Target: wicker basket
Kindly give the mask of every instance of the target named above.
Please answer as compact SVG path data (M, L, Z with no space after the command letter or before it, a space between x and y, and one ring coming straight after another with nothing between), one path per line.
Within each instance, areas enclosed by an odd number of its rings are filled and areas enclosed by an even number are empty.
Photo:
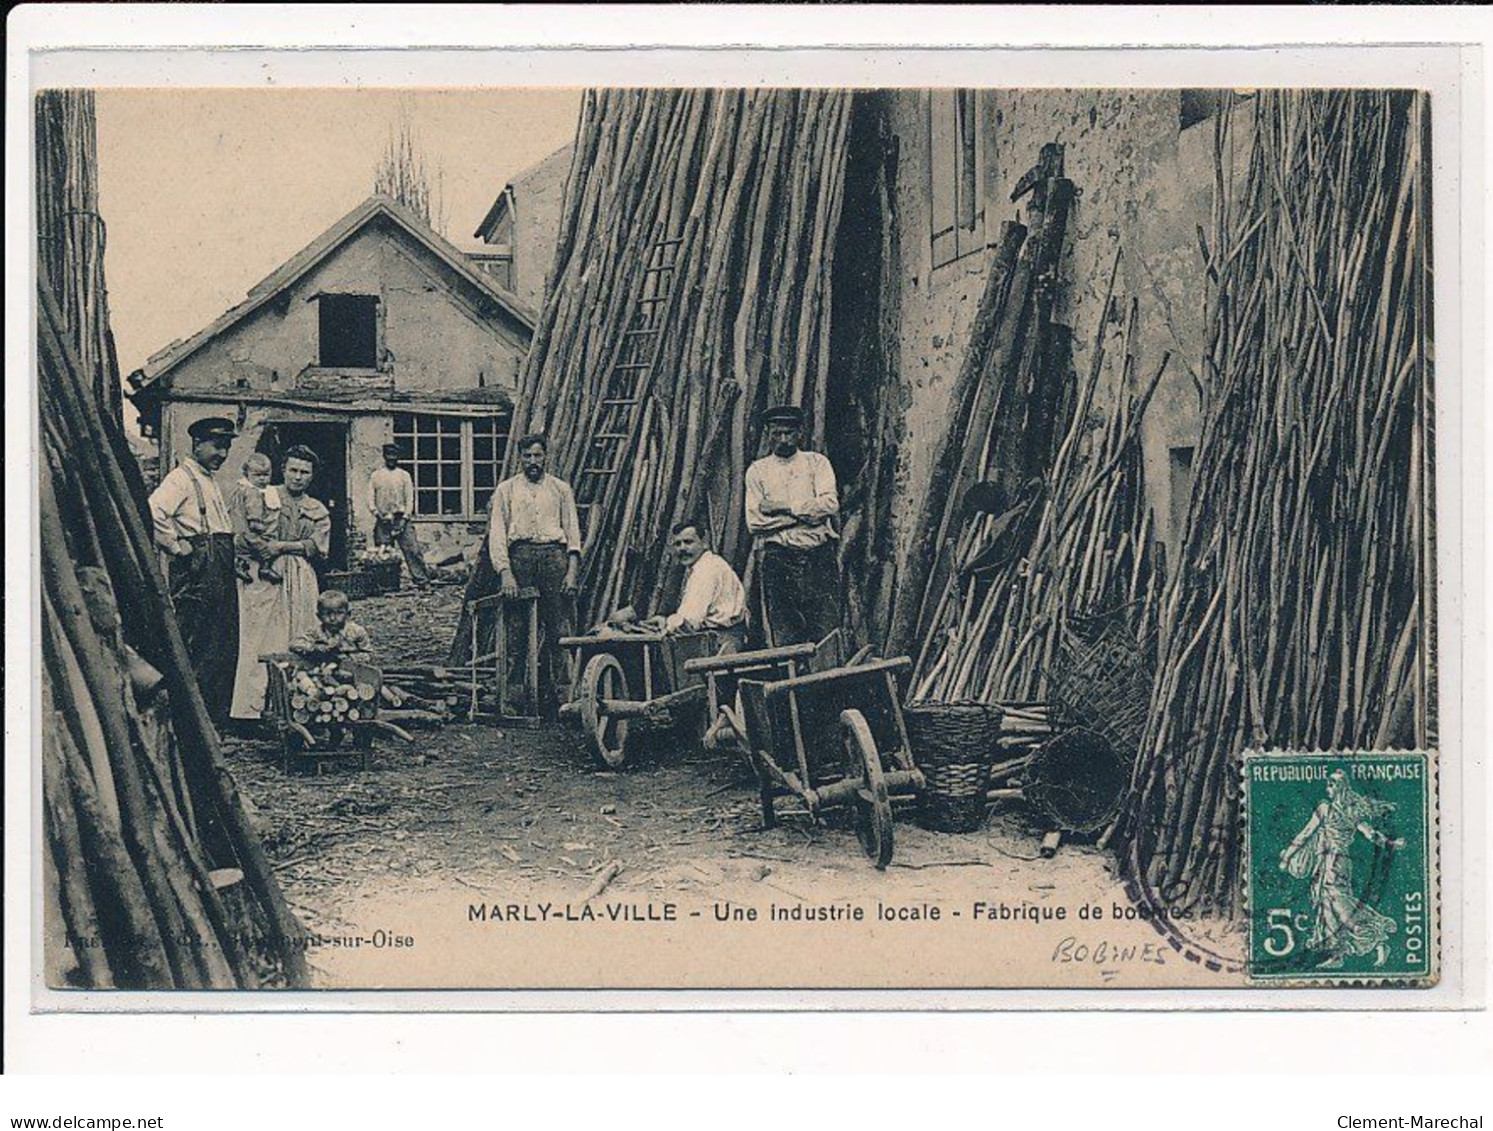
M387 561L374 563L363 567L370 579L374 593L391 593L397 591L401 584L401 562L398 558Z
M1085 728L1104 737L1121 757L1132 761L1143 736L1153 677L1146 658L1147 650L1135 637L1118 612L1084 618L1074 617L1063 634L1057 656L1048 673L1049 698L1063 724Z
M1046 816L1053 826L1067 832L1090 835L1105 827L1118 813L1129 784L1130 766L1128 758L1114 747L1107 737L1093 730L1074 728L1064 732L1045 744L1035 757L1028 770L1024 793L1025 800Z
M1001 734L1001 710L993 705L974 702L924 702L906 706L904 715L914 759L926 778L922 802L922 824L935 831L966 832L979 828L985 820L988 776Z
M343 592L351 599L359 599L375 595L376 591L373 578L366 571L328 571L323 575L321 587L323 591L335 589Z

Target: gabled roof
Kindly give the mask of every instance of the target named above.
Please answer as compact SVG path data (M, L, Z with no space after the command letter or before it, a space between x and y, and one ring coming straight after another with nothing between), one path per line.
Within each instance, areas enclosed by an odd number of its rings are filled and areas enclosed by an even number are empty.
M532 334L537 314L523 301L497 284L493 278L471 266L463 253L402 204L384 195L373 195L351 211L250 290L245 300L231 308L202 330L150 357L142 368L131 375L132 397L150 386L206 344L278 296L330 256L366 226L380 218L387 218L446 265L451 271L488 298L527 334Z
M505 213L515 206L516 188L527 188L527 183L536 176L549 176L558 167L563 166L562 173L570 168L573 151L573 141L557 149L539 161L523 170L503 187L473 234L475 238L487 241Z
M513 206L514 189L512 183L505 185L473 234L475 238L487 241L493 231L495 231L504 213L510 210Z

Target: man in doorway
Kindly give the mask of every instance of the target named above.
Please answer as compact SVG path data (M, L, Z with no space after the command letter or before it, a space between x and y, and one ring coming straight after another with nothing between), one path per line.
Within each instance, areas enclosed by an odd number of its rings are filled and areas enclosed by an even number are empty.
M409 472L399 466L401 451L397 444L384 444L383 451L384 467L373 470L370 479L371 510L374 516L374 542L376 546L396 545L400 548L414 584L423 588L428 582L428 572L411 518L414 512L415 494L414 484Z
M222 417L207 417L188 426L192 454L166 475L149 499L156 545L164 554L169 593L192 667L210 718L220 730L227 718L233 690L239 631L239 610L232 521L214 475L224 464L236 432L232 421Z
M545 718L556 718L559 704L569 698L568 666L558 652L558 640L571 632L573 600L578 587L581 546L579 518L571 486L547 472L547 439L541 434L525 436L519 443L521 473L502 482L495 490L488 540L489 555L503 595L513 597L522 588L535 588L539 593L540 651L540 711Z
M677 560L686 570L677 612L665 617L651 617L639 624L644 630L672 635L710 630L722 638L726 652L739 651L744 643L747 614L745 591L741 581L728 562L710 549L701 524L692 519L676 523L672 530L671 545Z
M772 646L817 642L841 625L839 573L833 522L839 509L834 470L825 455L800 448L804 414L797 406L780 406L769 409L763 417L770 453L750 465L745 476L746 522L759 550L768 643Z

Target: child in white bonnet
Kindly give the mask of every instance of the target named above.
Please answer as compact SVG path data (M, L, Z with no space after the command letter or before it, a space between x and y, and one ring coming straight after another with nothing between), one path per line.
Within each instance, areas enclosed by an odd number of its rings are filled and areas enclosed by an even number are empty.
M239 577L247 582L255 581L256 549L275 537L278 531L280 496L277 488L270 484L272 465L270 459L262 453L254 453L245 460L243 476L236 483L230 502L230 511L235 527L235 569ZM257 579L277 584L282 578L274 559L257 561Z

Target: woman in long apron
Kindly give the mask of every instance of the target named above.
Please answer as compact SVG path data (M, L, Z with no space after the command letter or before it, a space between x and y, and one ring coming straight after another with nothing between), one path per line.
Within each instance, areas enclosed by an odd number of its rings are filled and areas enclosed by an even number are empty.
M275 561L281 580L260 579L239 582L240 620L239 648L231 716L236 720L256 720L262 713L269 678L260 656L286 651L292 639L315 631L319 584L311 561L324 559L330 548L331 518L324 504L305 493L314 475L317 458L310 449L298 445L286 451L277 535L252 549L259 561Z

